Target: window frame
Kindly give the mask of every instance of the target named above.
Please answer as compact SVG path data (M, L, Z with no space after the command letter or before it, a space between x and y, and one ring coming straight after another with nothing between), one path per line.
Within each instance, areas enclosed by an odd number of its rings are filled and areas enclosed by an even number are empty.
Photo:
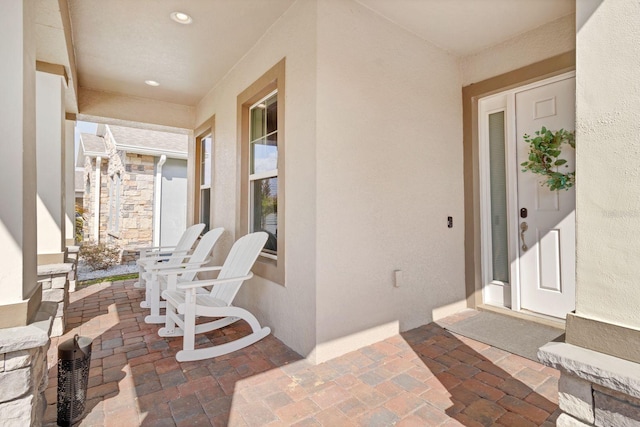
M275 134L277 139L279 138L279 127L274 132L266 133L258 138L252 138L251 131L251 119L252 111L261 104L266 104L264 103L275 96L277 101L279 94L277 88L259 100L249 107L249 154L249 196L248 200L249 218L247 231L250 232L254 221L255 210L252 205L254 197L254 189L252 185L254 182L274 178L278 179L279 177L277 163L275 169L251 173L251 165L255 163L255 158L253 158L253 150L251 150L253 144L260 139L269 137ZM275 254L271 253L267 250L263 250L260 255L273 260L277 260L277 249ZM278 155L279 153L279 145L275 145L278 149Z
M214 136L214 118L212 117L203 124L200 128L196 130L194 139L195 143L194 180L194 209L193 214L194 224L201 223L208 223L210 227L205 227L202 234L206 233L211 226L212 222L211 209L213 182L213 155L215 139ZM202 183L202 178L204 159L202 158L203 154L203 142L207 137L211 138L210 156L209 160L210 164L210 170L211 174L208 185ZM201 210L202 198L202 190L209 190L209 214L208 221L204 222Z
M277 201L278 205L277 220L278 227L277 244L277 256L261 253L253 267L254 274L279 284L285 285L285 228L285 104L286 100L285 83L285 58L275 65L260 77L237 97L238 139L237 143L239 196L238 201L236 238L246 235L249 231L251 215L250 211L251 205L250 201L251 195L250 164L251 159L250 140L250 108L277 91L278 98L277 107L278 162L277 166L278 190Z

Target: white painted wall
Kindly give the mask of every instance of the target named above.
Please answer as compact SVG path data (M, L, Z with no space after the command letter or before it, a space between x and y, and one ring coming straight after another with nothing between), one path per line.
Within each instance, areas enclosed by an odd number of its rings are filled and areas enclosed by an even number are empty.
M607 1L592 0L577 2L578 29L577 34L576 111L577 217L577 314L610 323L640 329L638 272L640 268L640 184L640 49L640 27L638 19L640 15L640 5L636 0Z
M197 106L196 127L215 114L212 190L212 227L223 226L227 230L214 252L218 261L223 260L235 238L237 197L239 191L236 168L237 162L237 96L282 58L286 56L286 94L285 107L286 159L286 219L287 223L286 244L286 288L258 277L245 284L236 299L236 303L251 310L262 323L272 327L274 335L300 354L308 355L315 346L315 249L316 241L315 218L315 176L316 24L316 1L297 1L267 32L260 40L229 73Z
M429 322L435 318L464 308L463 178L461 85L457 59L375 14L355 2L331 0L319 2L318 17L317 219L317 339L316 360L321 361ZM398 289L393 286L393 270L403 270L403 279ZM447 216L454 216L454 228L447 229Z
M175 246L179 240L187 226L187 160L169 158L162 167L161 175L159 181L161 182L160 197L161 201L159 205L160 209L159 239L158 240L160 246Z
M575 15L571 14L510 39L502 43L461 59L462 85L466 86L495 76L575 49ZM500 25L496 23L492 25Z
M65 203L65 238L67 246L75 243L75 168L75 120L64 120L65 132L64 169Z
M65 214L63 178L65 132L64 121L64 89L63 76L42 72L36 72L36 133L37 155L37 189L38 193L37 212L37 250L39 255L46 254L61 254L65 246L64 224ZM59 262L65 262L61 255Z
M37 288L36 272L36 172L35 95L35 16L35 1L3 3L0 18L2 33L0 44L3 59L0 63L0 81L2 85L0 101L0 128L3 132L0 161L0 194L2 198L0 205L0 276L0 305L16 303L30 297Z

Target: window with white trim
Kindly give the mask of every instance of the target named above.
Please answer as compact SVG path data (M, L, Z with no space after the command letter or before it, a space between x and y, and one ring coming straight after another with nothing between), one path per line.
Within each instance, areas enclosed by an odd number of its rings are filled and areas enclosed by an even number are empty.
M240 183L239 206L239 216L235 235L239 237L248 233L263 230L269 234L268 240L252 270L254 274L279 284L285 285L285 267L286 255L285 234L286 230L285 173L285 104L286 99L285 76L286 61L284 57L237 96L237 118L239 126L238 139L238 179Z
M277 255L278 219L278 111L277 107L278 95L276 90L254 104L249 109L250 120L249 139L249 189L250 193L249 202L249 232L264 231L268 233L269 237L263 251L263 256L276 259Z
M212 172L211 168L212 138L212 134L210 133L198 140L199 148L198 146L199 176L199 222L205 224L204 233L208 231L210 227L211 193L211 176Z

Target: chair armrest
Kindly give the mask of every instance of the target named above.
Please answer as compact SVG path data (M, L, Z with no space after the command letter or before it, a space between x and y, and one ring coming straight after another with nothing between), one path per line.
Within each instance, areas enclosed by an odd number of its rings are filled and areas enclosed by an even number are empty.
M212 285L217 285L232 282L242 281L247 280L253 277L253 273L249 273L248 275L244 276L230 278L220 279L209 279L194 281L186 283L181 283L177 285L177 289L183 289L185 290L193 288L199 288Z
M202 267L188 268L188 271L198 273L202 272L215 271L219 270L223 267L219 266L211 266L207 267ZM175 264L174 266L175 270L170 270L160 271L156 274L161 275L169 275L177 273L181 273L187 271L184 269L176 268Z
M167 261L173 258L178 258L183 259L187 257L187 256L191 256L188 251L174 251L170 253L162 253L152 254L148 256L142 257L135 261L139 264L144 264L153 263L159 261Z
M179 255L173 255L165 256L160 259L163 261L169 261L175 259L183 260L184 259L188 259L194 256L192 255L194 254L187 253L183 253L185 254L180 253Z
M147 251L155 251L172 250L176 248L176 246L156 246L154 247L137 247L133 248L133 250L140 251L144 250Z
M178 264L168 264L164 263L148 266L148 271L158 271L158 274L162 269L164 274L179 273L185 272L186 270L192 271L191 267L199 267L210 262L210 258L206 258L206 259L200 262L189 262Z

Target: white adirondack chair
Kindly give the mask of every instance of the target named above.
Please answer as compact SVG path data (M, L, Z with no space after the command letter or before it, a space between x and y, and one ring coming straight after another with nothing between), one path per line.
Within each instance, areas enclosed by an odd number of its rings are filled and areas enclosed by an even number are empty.
M225 229L221 227L209 231L201 238L192 254L188 255L176 255L181 261L176 264L169 264L169 262L160 262L146 266L148 270L144 273L146 281L148 301L151 312L145 319L145 323L165 323L165 315L160 315L160 309L167 304L162 304L161 297L162 290L171 289L175 289L176 283L191 282L196 278L197 273L196 268L206 265L210 260L209 256L215 244ZM175 273L170 276L158 274L163 271L170 271Z
M178 283L176 290L166 290L162 294L167 303L165 327L159 330L159 335L165 337L183 336L183 349L176 354L176 359L181 362L206 359L230 353L250 345L267 336L271 331L269 327L262 328L254 315L242 308L230 305L243 282L254 275L250 271L265 243L268 236L266 232L256 232L240 238L233 246L222 267L207 267L193 269L198 272L219 270L218 278ZM250 326L252 330L251 334L230 342L206 348L194 349L196 334L204 333L230 325L243 318ZM197 316L219 318L210 322L196 325L195 321ZM209 293L202 293L203 286L212 286ZM173 272L164 271L163 275L172 276Z
M203 230L205 225L201 223L187 228L176 245L172 247L149 247L137 248L141 254L136 262L139 270L139 280L134 283L134 287L139 288L146 289L146 282L144 275L147 266L156 264L160 261L164 261L167 263L175 266L184 260L176 255L188 254L197 238ZM149 301L149 295L145 295L145 300L140 303L140 307L145 308L150 308Z

